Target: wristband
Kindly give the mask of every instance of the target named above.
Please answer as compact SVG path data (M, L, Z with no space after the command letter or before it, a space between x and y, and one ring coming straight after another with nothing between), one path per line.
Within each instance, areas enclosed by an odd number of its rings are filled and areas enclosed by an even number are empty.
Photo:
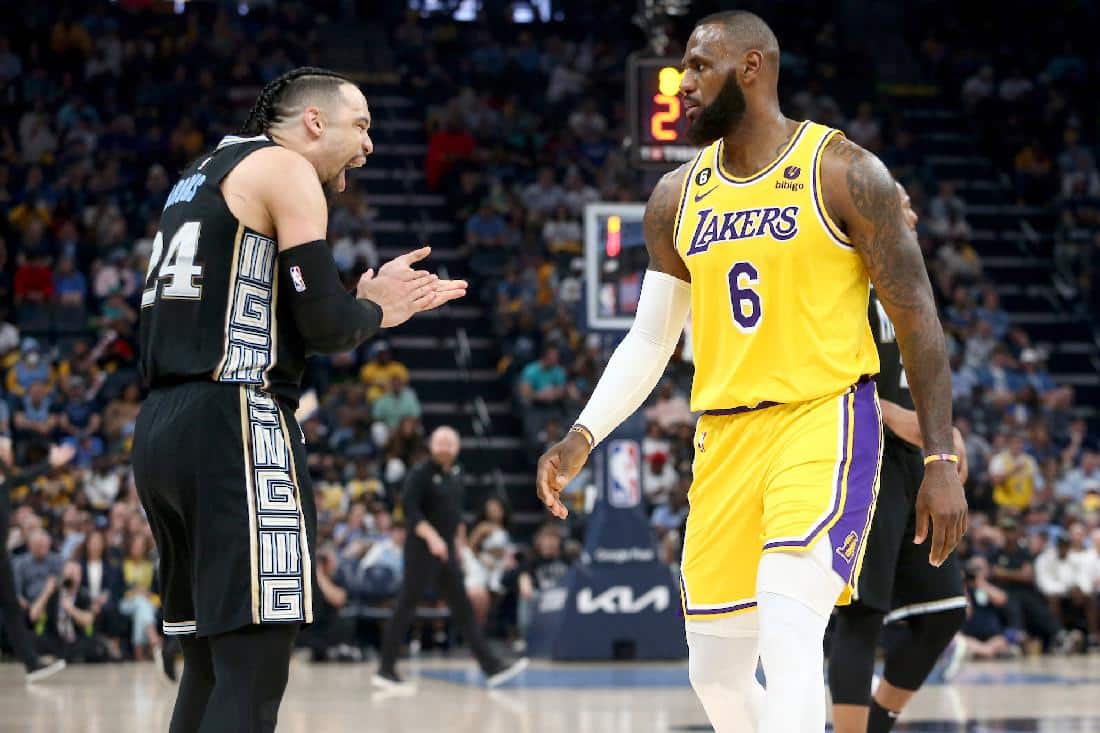
M595 442L594 438L590 430L580 423L575 423L570 428L568 432L575 432L581 435L585 440L588 446L589 452L593 449Z
M924 459L924 465L927 466L934 462L943 461L958 464L960 460L958 455L942 453L928 455Z

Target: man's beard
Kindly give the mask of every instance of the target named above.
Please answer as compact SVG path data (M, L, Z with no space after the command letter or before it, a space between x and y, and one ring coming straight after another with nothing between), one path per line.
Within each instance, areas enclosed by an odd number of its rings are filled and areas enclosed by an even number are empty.
M719 93L712 103L703 108L687 130L687 137L690 143L699 146L708 144L729 133L743 118L746 108L746 99L734 76L730 74Z

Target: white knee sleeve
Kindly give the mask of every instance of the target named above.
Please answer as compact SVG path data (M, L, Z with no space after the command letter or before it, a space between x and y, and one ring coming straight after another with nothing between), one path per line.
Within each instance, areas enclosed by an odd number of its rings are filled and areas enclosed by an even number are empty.
M762 558L758 572L757 593L760 653L766 676L767 692L761 719L760 733L821 733L825 729L826 707L823 671L823 636L833 607L843 587L843 581L831 569L831 547L823 537L809 554L769 553Z
M756 733L764 694L756 678L758 653L756 637L725 637L687 632L689 652L689 675L692 686L700 700L716 733Z

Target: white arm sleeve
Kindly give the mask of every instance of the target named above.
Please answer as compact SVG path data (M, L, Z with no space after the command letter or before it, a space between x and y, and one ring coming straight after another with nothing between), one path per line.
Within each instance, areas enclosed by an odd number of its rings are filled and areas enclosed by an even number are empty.
M636 316L630 330L613 353L602 376L577 421L591 432L596 445L642 405L657 384L679 340L691 303L689 283L666 273L648 270L643 279Z

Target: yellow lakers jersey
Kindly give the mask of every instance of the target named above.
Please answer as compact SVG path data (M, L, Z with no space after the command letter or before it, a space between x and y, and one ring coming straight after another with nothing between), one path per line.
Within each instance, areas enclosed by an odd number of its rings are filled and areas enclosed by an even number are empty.
M839 131L809 121L803 122L774 162L752 177L736 178L722 167L722 139L705 147L695 159L682 186L674 243L691 274L692 334L695 369L691 406L696 411L754 406L762 402L796 403L843 391L862 376L878 373L878 355L868 321L869 278L857 252L824 208L820 184L820 162L825 145Z

